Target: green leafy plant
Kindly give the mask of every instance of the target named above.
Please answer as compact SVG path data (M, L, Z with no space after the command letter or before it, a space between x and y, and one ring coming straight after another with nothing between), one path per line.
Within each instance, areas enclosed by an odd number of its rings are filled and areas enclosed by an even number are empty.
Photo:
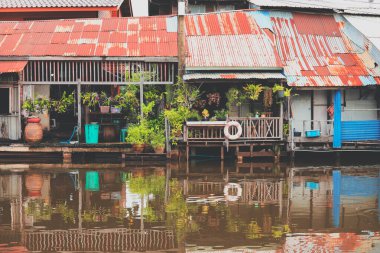
M264 87L260 84L247 84L243 89L247 94L248 98L254 101L258 100L261 93L264 89Z
M25 112L27 117L34 116L36 116L36 114L40 114L46 112L50 109L51 105L51 103L49 99L44 97L40 97L33 99L29 98L25 99L22 105L22 108Z
M216 119L221 120L226 120L227 112L225 109L220 109L222 110L218 110L214 111L214 115Z
M177 107L179 108L173 108L169 110L165 110L164 114L165 116L168 120L170 124L171 128L171 139L173 139L181 135L182 131L183 124L186 120L191 114L191 112L189 108L182 106Z
M87 106L91 109L95 109L95 108L99 103L99 96L97 92L86 92L82 94L81 93L82 103L82 104Z
M128 85L124 87L122 87L121 92L114 97L114 99L115 107L120 108L121 108L123 113L127 116L130 122L136 122L139 108L139 101L137 97L138 87L134 85Z
M275 93L279 91L284 91L284 87L281 85L277 84L276 83L272 89L273 93Z
M58 100L52 100L51 103L51 107L55 112L60 113L66 113L69 108L69 107L73 105L75 101L74 96L74 92L68 95L66 94L68 93L64 92L63 93L60 99Z
M103 91L102 91L99 96L99 105L104 106L109 106L111 105L111 101L112 101L111 97L108 97L106 93Z
M126 138L126 142L132 144L145 144L149 143L149 138L151 134L151 132L150 128L149 128L146 120L144 119L145 120L141 120L140 124L135 124L131 125L128 129L128 134Z
M161 131L152 133L150 139L150 143L153 148L160 148L165 147L166 138L165 137L164 131L163 130Z
M174 92L172 100L172 106L175 107L181 107L179 106L185 107L189 109L192 109L194 104L199 98L201 94L200 91L200 87L190 85L186 83L180 78L179 77L177 82L174 86Z
M228 109L231 109L232 106L241 106L242 103L246 100L246 96L240 90L236 88L231 88L227 91L226 95L227 101L226 105Z
M286 88L284 92L284 96L286 97L290 97L291 95L292 88Z

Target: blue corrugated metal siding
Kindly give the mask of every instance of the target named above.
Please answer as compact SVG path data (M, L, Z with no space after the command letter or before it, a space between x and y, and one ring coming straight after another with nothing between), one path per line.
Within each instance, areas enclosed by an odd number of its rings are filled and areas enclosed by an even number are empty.
M342 136L342 141L348 141L371 140L380 140L380 121L378 120L371 120L367 121L343 121L341 130Z

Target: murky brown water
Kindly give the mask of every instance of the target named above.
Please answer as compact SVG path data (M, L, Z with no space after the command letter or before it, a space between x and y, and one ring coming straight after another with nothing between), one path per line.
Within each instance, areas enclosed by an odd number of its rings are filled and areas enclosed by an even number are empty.
M123 252L144 251L185 252L380 252L380 203L380 167L344 167L337 169L325 167L282 169L269 166L258 168L250 165L238 169L233 165L220 167L219 163L210 161L192 165L188 174L175 165L139 166L128 166L92 164L73 166L38 164L30 165L26 164L0 165L0 252L55 251L74 251Z

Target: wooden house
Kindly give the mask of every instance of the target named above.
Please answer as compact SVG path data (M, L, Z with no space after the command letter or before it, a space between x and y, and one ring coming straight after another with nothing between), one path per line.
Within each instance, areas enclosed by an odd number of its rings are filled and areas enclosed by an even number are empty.
M69 133L76 124L80 131L82 123L91 119L88 114L80 109L80 92L102 85L107 89L111 87L130 84L131 74L154 71L154 78L140 82L141 89L145 83L162 85L175 83L177 55L176 17L172 16L157 17L63 20L41 21L29 21L7 22L0 23L0 76L2 103L2 113L0 117L1 129L1 139L21 140L22 126L21 103L27 98L33 98L39 95L50 97L56 94L60 94L64 91L74 91L77 95L78 106L69 118L55 118L54 126L66 125ZM52 123L52 118L50 114L41 116L43 127L48 131Z

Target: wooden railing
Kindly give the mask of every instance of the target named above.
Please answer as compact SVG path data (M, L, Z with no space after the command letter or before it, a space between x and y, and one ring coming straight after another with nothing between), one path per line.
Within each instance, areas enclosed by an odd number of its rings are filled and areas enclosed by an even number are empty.
M184 142L222 142L228 140L224 134L224 129L227 123L231 121L236 121L242 126L242 134L235 142L244 141L267 141L282 140L283 136L283 125L281 117L254 118L250 117L231 117L224 121L219 121L211 122L213 121L201 122L187 122L184 128ZM230 132L233 136L238 131L236 127L231 127Z

